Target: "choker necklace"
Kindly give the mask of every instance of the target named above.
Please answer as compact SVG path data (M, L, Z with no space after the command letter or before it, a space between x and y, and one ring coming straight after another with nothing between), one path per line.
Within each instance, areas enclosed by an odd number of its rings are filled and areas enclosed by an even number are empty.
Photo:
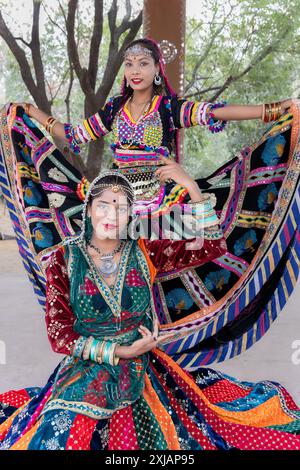
M98 267L99 270L102 276L106 278L112 276L110 275L116 274L118 268L118 264L114 261L113 256L121 250L125 244L125 241L121 241L118 247L113 250L112 252L108 253L103 253L99 248L95 246L90 242L87 244L100 254L100 257L101 263Z

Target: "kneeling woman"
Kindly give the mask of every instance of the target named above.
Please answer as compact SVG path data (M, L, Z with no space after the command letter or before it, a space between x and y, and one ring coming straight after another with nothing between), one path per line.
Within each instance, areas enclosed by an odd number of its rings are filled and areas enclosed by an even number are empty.
M251 387L240 384L241 400L230 407L218 406L192 377L159 348L164 342L168 342L172 333L160 335L153 300L152 285L158 273L200 264L220 256L227 250L224 238L195 240L144 240L126 236L128 227L133 226L130 213L134 202L133 188L125 176L113 170L99 175L90 186L85 199L82 229L78 236L69 238L52 254L46 271L47 283L46 321L49 340L54 351L65 355L43 389L29 388L0 395L3 422L0 426L0 449L53 449L143 450L174 449L287 448L300 449L300 438L291 432L272 429L272 425L284 426L290 423L299 428L299 420L291 418L292 411L280 409L279 393L265 389L259 403L251 397ZM186 186L191 197L189 204L194 218L220 233L220 229L212 202L205 201L193 179L179 165L174 180ZM237 399L238 382L224 375L220 381L220 394L225 402L231 401L234 393ZM198 373L207 378L207 369L201 368Z

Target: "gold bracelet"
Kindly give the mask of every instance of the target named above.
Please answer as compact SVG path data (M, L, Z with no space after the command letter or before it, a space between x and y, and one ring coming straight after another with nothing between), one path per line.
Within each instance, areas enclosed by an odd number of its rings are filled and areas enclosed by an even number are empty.
M46 121L44 126L47 132L49 131L49 125L56 119L52 116L49 116Z
M281 102L279 102L276 109L277 113L275 116L275 119L273 120L278 120L280 118L281 114Z
M53 134L52 133L52 130L54 126L58 121L57 119L53 119L55 120L51 122L48 127L49 130L48 131L52 137Z

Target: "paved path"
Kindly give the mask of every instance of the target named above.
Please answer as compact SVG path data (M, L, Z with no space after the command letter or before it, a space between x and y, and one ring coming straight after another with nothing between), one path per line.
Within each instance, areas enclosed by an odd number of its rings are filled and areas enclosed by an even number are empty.
M44 317L22 264L15 240L5 240L0 242L0 345L6 344L6 363L2 364L0 359L0 392L12 389L19 389L26 386L42 386L63 356L55 353L51 349L46 335ZM213 364L211 367L243 380L256 381L267 379L277 381L285 385L300 407L300 364L293 363L292 354L296 352L292 349L293 342L299 340L299 363L300 361L300 282L296 288L287 305L266 335L248 351L238 357L219 364Z

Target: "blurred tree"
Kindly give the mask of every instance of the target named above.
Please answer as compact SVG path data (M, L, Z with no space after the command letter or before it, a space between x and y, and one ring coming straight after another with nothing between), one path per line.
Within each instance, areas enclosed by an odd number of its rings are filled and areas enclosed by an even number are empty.
M65 101L67 109L67 115L70 116L70 99L75 74L78 80L81 91L84 96L84 115L88 116L96 112L105 102L113 86L116 77L122 64L124 48L136 37L142 23L142 11L134 12L130 0L126 0L124 4L125 10L123 17L118 19L118 0L112 0L108 9L107 17L110 36L104 65L99 75L99 60L102 49L104 14L107 7L103 0L98 0L81 2L85 16L83 21L79 12L79 0L56 1L56 9L54 17L50 14L47 2L33 0L32 24L29 39L25 39L22 32L17 36L13 27L9 27L2 13L3 5L0 11L0 35L5 41L18 64L22 78L30 94L39 108L50 114L55 97L59 94L63 84L67 81ZM89 178L93 178L98 172L101 165L103 149L103 140L99 140L90 144L86 164L81 160L81 169ZM53 90L52 69L43 61L45 48L51 48L51 39L59 40L55 48L56 55L53 67L60 72L59 83L56 83L55 92ZM42 41L40 35L40 18L42 5L49 20L55 28L47 41ZM86 43L90 32L89 44Z
M300 0L287 1L283 0L232 0L224 2L216 2L212 0L197 0L197 10L204 12L200 20L191 18L187 23L186 44L185 85L184 96L190 99L213 101L224 100L230 103L241 104L257 104L300 96L300 82L299 78L300 68ZM206 176L221 164L239 152L244 146L255 143L267 126L258 120L230 122L224 132L213 136L207 131L200 132L195 128L189 129L185 134L185 155L184 164L188 170L193 172L194 176ZM187 12L192 1L187 0Z

